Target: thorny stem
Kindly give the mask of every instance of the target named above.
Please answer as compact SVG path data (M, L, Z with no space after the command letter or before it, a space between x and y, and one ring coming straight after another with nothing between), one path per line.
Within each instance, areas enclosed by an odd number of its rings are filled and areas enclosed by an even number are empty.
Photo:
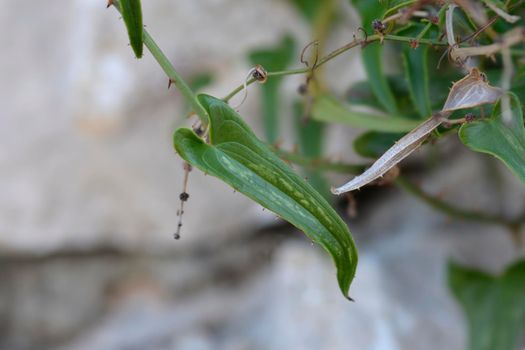
M459 219L495 224L500 225L514 232L515 232L521 228L525 221L525 216L522 216L515 219L510 219L502 216L484 213L483 212L461 209L453 206L425 192L420 188L402 176L395 178L395 182L400 188L413 195L427 204L434 209L439 211L451 217Z
M393 35L383 35L375 34L368 36L362 40L355 40L331 52L319 60L316 66L318 68L343 53L359 45L363 46L369 43L382 40L381 39L385 40L410 43L415 39L413 38ZM268 72L268 77L290 75L303 74L311 72L311 68L306 67L304 68L300 68L282 71ZM448 42L442 41L438 41L430 39L420 39L418 43L439 46L446 46ZM245 84L243 83L237 87L224 97L223 101L227 102L238 93L244 89ZM256 81L255 79L251 78L246 83L246 85L250 85Z
M146 29L143 29L143 42L170 80L179 90L186 100L186 101L190 103L193 109L200 119L202 123L206 125L208 122L208 114L201 104L199 102L195 94L186 82L173 66L167 57L162 51L147 31ZM120 13L121 11L119 0L114 0L110 2Z

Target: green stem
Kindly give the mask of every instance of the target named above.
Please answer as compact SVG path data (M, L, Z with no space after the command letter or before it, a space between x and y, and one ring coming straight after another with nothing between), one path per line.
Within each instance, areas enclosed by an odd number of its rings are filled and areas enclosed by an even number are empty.
M143 33L143 42L170 80L179 90L187 102L193 109L200 119L203 124L208 124L208 114L202 106L194 93L186 82L173 66L167 57L162 51L148 32L144 28ZM120 13L121 11L119 0L113 0L113 5Z
M434 209L446 214L451 217L464 220L488 223L501 225L514 231L523 224L524 218L522 217L512 220L504 217L480 212L461 209L453 206L425 192L420 188L402 176L396 178L395 183L401 188L424 202Z
M416 39L412 38L392 35L383 35L375 34L367 37L366 40L355 40L331 52L319 60L316 66L316 68L323 65L334 58L351 49L357 46L380 40L384 40L410 43L410 42ZM282 71L268 72L268 77L290 75L302 74L310 72L311 68L306 67L304 68L300 68ZM428 39L420 39L418 43L439 46L448 46L447 42ZM245 84L243 83L237 87L224 97L222 101L228 102L231 98L244 89ZM246 86L253 84L256 80L252 78L246 82Z

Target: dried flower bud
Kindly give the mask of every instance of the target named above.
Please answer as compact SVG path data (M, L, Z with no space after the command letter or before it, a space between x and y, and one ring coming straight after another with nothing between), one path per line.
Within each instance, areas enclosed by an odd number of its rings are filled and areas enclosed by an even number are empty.
M384 33L386 29L386 25L380 20L378 19L374 19L372 22L372 26L375 31L380 33Z
M266 70L260 65L256 65L253 70L252 75L253 78L260 83L264 83L267 81L268 75Z

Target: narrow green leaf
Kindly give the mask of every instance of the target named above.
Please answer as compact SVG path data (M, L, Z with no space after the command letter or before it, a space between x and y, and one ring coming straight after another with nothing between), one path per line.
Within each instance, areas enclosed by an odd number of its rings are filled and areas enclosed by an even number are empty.
M280 99L279 89L282 81L282 77L273 77L261 86L262 94L262 103L261 105L265 131L266 141L272 144L278 142ZM285 69L289 65L293 58L295 50L295 44L293 38L289 36L285 36L276 48L261 49L254 51L249 54L249 59L253 65L261 65L268 71L280 71Z
M357 250L347 226L323 197L289 167L262 142L258 140L248 126L233 109L221 100L205 95L200 95L199 100L210 116L209 136L211 144L207 144L192 131L185 128L178 129L174 136L174 146L180 156L191 164L211 175L219 178L237 190L275 213L301 230L313 241L321 245L332 257L337 268L337 278L341 291L347 297L350 284L354 276L357 263Z
M354 109L347 108L335 99L328 96L321 96L315 100L312 112L312 117L316 120L326 122L344 123L356 127L374 131L397 132L409 131L415 128L420 122L420 121L394 116L389 117L380 115L376 115L366 112L361 112Z
M143 54L143 24L142 17L141 0L120 0L121 13L126 26L131 46L137 58L141 58Z
M366 157L374 158L378 158L390 148L394 145L396 141L400 139L404 134L400 133L387 133L381 132L371 131L363 134L356 138L353 143L354 150L360 155Z
M304 116L304 109L301 102L295 102L294 107L295 125L299 148L299 153L304 156L311 159L320 159L322 155L325 124L323 123ZM320 170L305 167L304 172L307 178L307 181L320 193L329 201L333 198L330 191L330 186Z
M403 60L405 68L405 72L412 100L416 109L421 117L425 118L431 115L432 112L429 95L429 75L427 66L428 52L428 45L421 45L414 49L407 45L403 45ZM411 33L417 35L421 29L421 26L416 27L404 32L405 34Z
M492 276L480 271L467 268L451 263L448 270L448 282L453 294L461 305L468 321L469 327L469 350L517 350L519 339L523 334L525 327L525 260L511 265L502 276Z
M363 62L372 90L385 110L392 114L397 114L397 108L394 96L389 86L383 70L383 66L381 61L382 47L380 43L374 42L366 46L362 51L362 56Z
M477 121L463 125L459 131L459 136L461 140L466 146L475 151L489 154L501 160L521 181L525 183L525 131L522 111L519 99L512 92L507 95L502 97L494 107L491 118ZM505 98L510 103L509 109L504 108L505 104Z
M383 48L380 43L376 42L367 45L362 51L362 60L373 92L381 104L383 108L391 114L395 114L398 112L394 96L389 86L383 70L382 57ZM382 18L384 13L391 7L388 1L351 0L353 4L361 16L362 26L367 33L373 33L372 24L373 20Z

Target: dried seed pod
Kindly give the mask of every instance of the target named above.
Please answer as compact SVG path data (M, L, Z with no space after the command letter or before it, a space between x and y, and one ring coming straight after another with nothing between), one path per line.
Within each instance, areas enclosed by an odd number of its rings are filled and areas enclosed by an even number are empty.
M332 193L336 194L340 194L358 189L363 186L379 178L388 171L418 148L432 131L442 123L446 115L438 113L425 121L398 141L388 150L368 169L362 174L355 177L349 182L340 187L331 189Z
M500 98L503 93L503 90L490 86L487 82L486 76L476 68L472 68L470 72L466 77L454 83L442 110L444 112L451 112L455 110L475 107L489 103L495 103Z
M388 171L405 158L421 145L429 134L441 124L447 121L448 116L455 110L473 107L488 103L495 103L502 94L502 90L491 86L487 83L485 75L476 68L473 68L467 76L455 83L453 85L446 102L441 112L437 113L418 126L399 140L388 150L368 169L362 174L357 176L347 183L337 188L332 188L333 194L340 194L357 189L381 177Z

